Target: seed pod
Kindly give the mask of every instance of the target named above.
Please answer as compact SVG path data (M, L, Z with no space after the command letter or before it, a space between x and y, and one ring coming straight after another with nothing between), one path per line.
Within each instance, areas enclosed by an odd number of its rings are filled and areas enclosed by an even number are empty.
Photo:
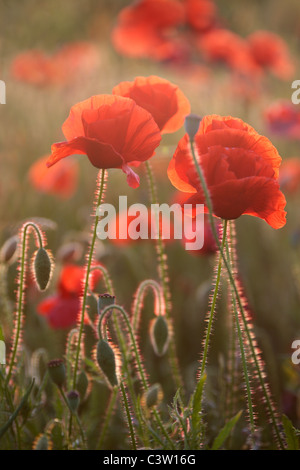
M52 448L52 443L51 441L46 434L43 433L38 435L33 444L33 450L51 450Z
M195 136L197 132L202 118L195 114L189 114L185 119L185 124L184 122L186 132L188 135L191 141L193 141Z
M102 294L98 295L98 303L97 301L98 309L98 314L100 315L104 308L114 304L115 302L115 296L113 296L107 293Z
M55 360L51 360L48 364L48 369L50 377L55 384L60 388L62 387L65 382L66 378L66 373L65 366L62 359L53 359Z
M112 348L106 340L100 339L97 345L97 361L101 370L107 379L109 383L112 387L118 386L118 380L116 370L116 363L115 354Z
M11 237L5 241L1 248L0 253L0 262L6 264L10 264L14 262L17 256L18 248L18 238L17 236L13 236Z
M169 331L167 322L164 316L160 315L152 322L150 329L150 336L151 340L155 353L159 356L163 356L168 348L169 340Z
M37 251L34 259L34 263L33 268L36 282L40 290L43 291L47 288L51 277L52 266L51 259L47 251L41 246Z
M70 408L73 413L76 413L80 402L80 396L78 391L76 390L70 390L72 391L68 392L67 397L69 405Z

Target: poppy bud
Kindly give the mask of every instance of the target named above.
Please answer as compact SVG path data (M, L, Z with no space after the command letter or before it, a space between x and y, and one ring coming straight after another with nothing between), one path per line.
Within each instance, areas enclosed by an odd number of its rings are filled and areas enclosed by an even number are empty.
M48 369L50 377L55 384L60 388L62 387L65 382L66 378L66 373L65 366L62 359L53 359L55 360L51 360L48 364Z
M73 413L76 413L80 402L80 396L78 391L76 390L70 390L72 391L68 392L67 397L69 405L70 408Z
M195 136L197 132L202 118L195 114L189 114L185 119L185 129L191 141L193 141Z
M163 356L168 348L169 340L169 331L167 322L164 316L160 315L152 322L150 330L150 336L151 340L155 353L159 356Z
M107 341L101 338L97 345L97 360L100 368L110 384L113 387L118 385L118 380L116 370L116 365L115 354L112 348Z
M14 262L16 258L18 246L18 237L16 236L12 236L4 242L3 246L1 247L0 254L0 262L6 264L10 264Z
M47 435L42 433L38 435L33 444L33 450L51 450L52 448L52 443L50 439L49 439Z
M76 385L76 389L79 393L81 401L85 398L89 383L89 380L86 373L83 371L81 371L77 376Z
M107 307L114 304L115 302L115 296L113 296L107 293L102 294L98 295L98 314L100 315L103 310Z
M145 404L147 408L151 408L157 405L161 402L163 395L162 389L160 383L159 385L158 383L151 386L146 393L144 399L145 397Z
M35 256L34 263L34 273L36 282L40 290L43 291L47 288L51 277L52 265L50 257L47 251L41 246L37 251Z

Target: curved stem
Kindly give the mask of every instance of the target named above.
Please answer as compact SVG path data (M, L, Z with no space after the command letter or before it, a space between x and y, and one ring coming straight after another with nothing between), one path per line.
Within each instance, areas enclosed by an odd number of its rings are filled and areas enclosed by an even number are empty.
M12 350L8 372L6 377L5 386L8 384L11 376L15 361L19 345L22 324L23 310L23 300L25 288L25 268L26 260L27 238L27 232L28 228L33 228L37 236L37 239L40 247L43 247L44 243L42 234L38 226L32 222L29 222L24 224L21 230L21 239L22 247L20 259L20 276L18 284L17 305L17 313L15 333L14 338L14 342Z
M155 280L149 279L142 282L139 286L136 292L135 297L135 301L133 305L132 312L133 310L132 319L132 325L133 331L136 331L138 327L138 322L141 310L143 306L143 300L145 296L148 289L152 290L155 297L156 304L157 306L156 310L156 314L163 315L164 313L163 303L164 299L162 297L161 287Z
M138 369L143 386L144 390L147 390L148 384L145 373L143 369L142 363L135 338L133 332L130 321L126 312L121 306L117 305L112 305L104 308L101 314L99 319L98 330L100 339L106 337L105 333L102 329L102 323L104 318L109 311L113 309L119 311L122 315L125 321L130 337L137 364Z
M87 296L89 284L89 279L92 262L93 258L94 250L97 234L97 225L99 218L96 212L95 218L94 225L87 262L86 269L84 288L82 300L80 320L79 328L78 333L78 340L75 359L73 378L73 387L75 390L76 384L76 380L80 354L81 342L83 334L85 309L87 301ZM96 195L97 193L95 212L101 203L104 194L105 186L106 171L102 169L99 174L98 179L99 191L97 187Z

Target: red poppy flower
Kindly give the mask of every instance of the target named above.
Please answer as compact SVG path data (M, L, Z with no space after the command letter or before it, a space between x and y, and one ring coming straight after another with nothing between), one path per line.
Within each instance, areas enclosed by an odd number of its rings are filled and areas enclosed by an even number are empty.
M190 103L183 93L178 87L167 80L156 76L151 76L147 77L136 77L133 82L125 81L113 88L113 94L131 98L140 106L150 112L158 126L162 134L174 132L178 130L184 123L184 117L190 113Z
M242 37L226 29L213 29L205 34L200 36L197 42L197 44L204 57L204 59L210 62L221 63L232 69L243 73L252 74L257 74L259 70L249 51L247 43Z
M37 307L37 312L41 315L46 317L50 327L54 329L68 328L75 325L80 311L81 303L80 298L83 291L83 284L85 273L85 268L81 266L71 264L67 264L62 269L57 286L57 293L44 299ZM90 288L94 289L101 277L101 273L99 270L95 270L90 277Z
M294 72L294 67L286 44L277 34L266 31L256 31L249 36L248 39L249 49L253 58L259 67L263 69L267 69L280 79L290 79Z
M235 219L244 214L260 217L274 228L279 228L285 225L285 198L279 188L278 176L281 159L276 149L267 138L258 134L252 127L241 120L230 116L225 117L212 115L204 117L195 136L195 147L207 184L212 202L214 215L224 219ZM187 133L180 141L168 169L168 175L173 185L181 191L195 194L187 202L192 203L205 204L205 197L192 160L189 140Z
M12 62L10 70L11 75L14 79L28 83L35 86L43 86L51 84L56 74L56 67L46 54L38 50L32 50L19 53Z
M273 103L265 110L264 115L266 122L269 131L277 135L293 139L300 139L300 112L296 106L288 100L280 100Z
M199 32L205 32L209 30L216 25L217 17L217 8L215 4L210 0L185 0L186 18L188 24L194 29Z
M127 181L130 186L136 188L139 184L139 178L129 165L137 161L141 162L150 158L161 141L161 134L153 118L146 110L139 106L132 99L110 95L96 95L73 106L67 119L63 124L62 129L67 141L53 144L51 148L52 154L47 163L49 168L60 160L73 154L86 154L94 167L105 169L112 168L120 168L127 174Z
M243 73L252 74L257 74L259 70L252 57L249 51L248 45L244 39L238 35L226 29L214 29L199 37L197 44L204 57L204 59L210 62L221 63L232 69Z
M115 27L112 32L112 41L116 49L119 53L134 57L145 57L152 58L156 60L163 60L168 59L177 53L174 43L173 45L171 30L176 26L184 22L184 18L185 14L183 5L178 0L141 0L121 10Z
M80 74L92 71L99 62L99 56L98 52L93 44L86 42L76 42L64 44L57 52L51 54L47 54L39 50L31 50L23 52L17 55L12 62L11 67L11 74L14 79L28 83L37 86L62 85L68 84L76 79Z
M28 176L30 182L35 189L41 192L56 195L64 199L72 196L77 188L78 178L78 167L77 162L68 161L64 161L50 169L47 168L46 163L49 157L48 155L39 159L30 167Z
M293 157L283 160L280 170L279 177L280 188L285 192L283 193L291 195L298 192L300 188L300 158L296 157Z

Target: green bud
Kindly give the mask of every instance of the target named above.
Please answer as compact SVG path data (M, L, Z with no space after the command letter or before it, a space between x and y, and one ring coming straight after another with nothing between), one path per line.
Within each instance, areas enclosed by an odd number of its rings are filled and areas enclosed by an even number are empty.
M107 379L110 385L113 387L118 385L118 380L116 372L116 365L115 354L112 348L107 341L101 338L97 345L97 360L100 368Z
M79 393L81 401L83 401L86 395L88 388L89 384L89 380L87 374L86 375L85 371L81 371L77 376L76 385L76 389Z
M52 265L50 257L47 251L41 246L37 251L34 260L34 264L33 268L36 282L40 290L43 291L47 288L51 277Z
M52 449L52 445L51 441L46 434L41 434L39 435L38 435L33 444L33 450L50 450Z
M152 385L148 390L145 395L145 404L147 408L151 408L157 405L161 402L163 395L162 389L160 384L156 384Z
M80 402L80 396L78 391L76 390L70 390L72 391L68 392L67 397L69 405L70 408L73 413L76 413Z
M164 316L160 315L151 323L150 334L151 341L155 352L158 356L163 356L168 348L169 340L169 331L167 322Z
M65 366L62 359L53 359L55 360L51 360L48 364L48 369L50 377L55 384L60 388L62 387L65 382L66 378L66 373Z

